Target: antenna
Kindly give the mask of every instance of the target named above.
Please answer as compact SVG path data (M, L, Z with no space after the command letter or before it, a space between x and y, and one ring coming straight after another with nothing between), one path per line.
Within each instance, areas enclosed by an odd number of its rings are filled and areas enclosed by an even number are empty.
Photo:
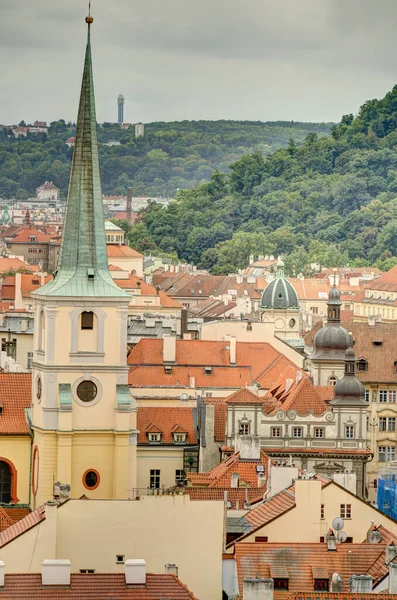
M335 517L332 522L332 526L336 531L340 531L342 530L344 525L344 521L343 519L339 517Z
M347 538L347 535L345 531L338 531L337 536L337 540L341 543L345 542Z

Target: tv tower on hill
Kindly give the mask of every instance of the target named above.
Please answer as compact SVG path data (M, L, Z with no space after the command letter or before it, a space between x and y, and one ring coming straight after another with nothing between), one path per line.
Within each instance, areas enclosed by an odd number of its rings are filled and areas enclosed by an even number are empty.
M124 122L124 96L121 94L120 94L117 99L118 107L118 123L121 124Z

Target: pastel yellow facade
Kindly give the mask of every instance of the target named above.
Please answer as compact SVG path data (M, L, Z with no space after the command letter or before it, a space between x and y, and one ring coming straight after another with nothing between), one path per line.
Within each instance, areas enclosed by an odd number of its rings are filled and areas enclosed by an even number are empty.
M160 487L170 488L176 485L176 471L184 469L184 453L183 448L162 448L161 446L153 447L138 447L137 458L137 487L143 489L150 486L150 470L160 470Z
M55 482L70 485L70 494L73 499L85 494L91 498L126 498L134 496L136 485L136 405L128 390L127 384L128 368L126 362L126 330L128 297L120 307L120 300L94 299L88 303L77 299L71 306L71 299L49 305L47 300L38 299L36 309L36 324L34 356L32 377L33 383L33 403L32 418L35 452L38 458L33 463L34 478L36 482L32 504L36 506L53 498ZM80 395L79 386L88 382L95 390L96 396L89 401ZM88 472L95 473L96 483L87 487L85 477ZM92 329L84 329L83 313L91 315Z
M269 542L283 542L287 543L310 542L319 542L321 537L326 536L328 529L332 527L333 518L341 516L341 505L350 505L351 518L345 518L343 528L348 537L353 538L353 543L360 543L364 541L367 532L373 521L377 526L382 524L393 533L397 535L397 523L383 514L372 506L333 482L323 487L319 480L296 480L295 485L295 496L296 506L279 517L271 521L245 538L246 542L255 541L255 536L267 536ZM322 518L321 508L322 504L324 518Z
M6 572L40 572L42 560L54 558L70 559L73 573L83 569L94 569L98 572L124 572L124 564L117 564L116 555L122 555L126 558L144 558L147 563L147 572L162 573L166 563L177 564L179 576L199 600L222 600L222 566L224 503L220 501L191 501L188 495L172 496L143 496L140 501L96 501L70 500L58 508L54 505L46 505L45 510L46 519L2 548L1 558L5 563Z
M15 490L13 490L16 496L15 501L19 504L29 504L30 498L30 481L31 439L29 435L0 435L0 460L4 459L8 462L11 462L15 470L16 475Z

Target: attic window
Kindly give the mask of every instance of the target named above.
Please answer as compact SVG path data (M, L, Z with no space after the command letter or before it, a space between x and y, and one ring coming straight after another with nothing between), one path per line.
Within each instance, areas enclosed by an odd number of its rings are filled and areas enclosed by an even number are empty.
M383 345L383 342L381 341L374 341L372 342L373 346L379 347Z
M357 365L358 371L367 371L368 369L368 364L366 360L362 359L357 362Z
M289 588L289 579L287 578L274 578L274 589L283 590L288 590Z
M161 433L157 432L158 433L149 433L148 436L148 441L151 443L160 443L161 441Z
M185 443L186 441L186 433L174 433L173 435L174 443Z
M318 590L327 591L329 590L329 579L314 579L314 590Z
M210 366L205 366L204 369L204 374L207 375L212 375L213 371L212 367Z
M165 374L170 375L172 374L172 366L166 365L165 367L164 365L164 370Z
M36 242L37 240L36 236L34 235L29 235L29 242Z
M394 361L394 372L397 373L397 361Z
M41 284L39 283L41 282L37 279L32 279L32 284L37 285Z

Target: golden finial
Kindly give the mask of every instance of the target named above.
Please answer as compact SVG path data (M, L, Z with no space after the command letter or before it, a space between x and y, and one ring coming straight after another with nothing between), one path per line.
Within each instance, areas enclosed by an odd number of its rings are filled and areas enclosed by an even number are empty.
M90 12L91 6L91 1L89 0L89 13L87 17L85 18L85 22L88 24L92 24L94 20L92 16L91 18Z

